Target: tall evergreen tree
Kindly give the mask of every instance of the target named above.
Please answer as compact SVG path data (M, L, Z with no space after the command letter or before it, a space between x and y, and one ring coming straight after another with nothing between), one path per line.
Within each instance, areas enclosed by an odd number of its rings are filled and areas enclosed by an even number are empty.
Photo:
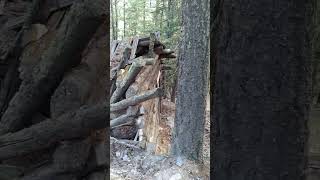
M173 139L173 146L172 153L176 156L196 160L201 160L201 150L203 138L205 118L205 112L207 89L207 77L209 58L208 50L209 24L209 0L196 0L196 2L192 2L187 0L182 0L183 16L183 34L179 54L179 65L176 108L175 123Z

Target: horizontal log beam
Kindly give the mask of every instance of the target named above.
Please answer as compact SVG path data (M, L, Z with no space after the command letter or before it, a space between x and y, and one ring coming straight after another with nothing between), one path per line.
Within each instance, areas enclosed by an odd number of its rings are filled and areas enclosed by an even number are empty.
M110 127L112 128L129 122L133 120L141 114L138 114L139 108L135 108L133 107L131 108L129 107L126 114L120 116L116 118L111 120L110 123Z
M127 99L125 99L121 101L110 105L110 112L113 112L125 109L130 106L133 106L145 101L147 101L147 100L162 96L163 94L163 89L159 88L155 88L157 89L150 90L145 92L144 94L131 97Z

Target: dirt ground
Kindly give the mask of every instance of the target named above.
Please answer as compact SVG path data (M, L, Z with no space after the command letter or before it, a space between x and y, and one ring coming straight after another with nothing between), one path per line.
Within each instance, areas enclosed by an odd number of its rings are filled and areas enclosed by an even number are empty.
M140 148L138 142L134 141L111 139L110 144L111 151L110 158L111 162L110 175L110 180L184 180L209 180L210 154L210 129L209 106L206 110L206 119L204 140L203 149L203 164L199 164L189 161L185 162L182 166L178 166L173 158L166 156L154 155ZM174 121L174 113L175 105L168 100L162 100L162 109L159 139L161 144L166 145L170 144L171 138L171 131ZM166 149L161 149L161 145L157 151L164 152L169 151Z

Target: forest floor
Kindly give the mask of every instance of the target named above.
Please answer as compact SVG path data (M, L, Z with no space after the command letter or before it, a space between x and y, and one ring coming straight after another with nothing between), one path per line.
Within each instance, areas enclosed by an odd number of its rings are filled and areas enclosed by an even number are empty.
M209 180L210 154L210 129L209 108L206 108L206 119L204 140L203 149L203 163L199 164L189 161L185 162L181 167L177 165L174 158L168 156L154 155L143 149L139 148L138 144L132 141L118 140L111 137L110 146L110 162L111 160L110 177L111 180L142 180L140 179L149 180ZM162 137L159 137L163 143L170 143L171 139L171 131L174 121L174 112L175 107L174 104L167 100L163 100L161 119L164 124L160 124L162 133Z

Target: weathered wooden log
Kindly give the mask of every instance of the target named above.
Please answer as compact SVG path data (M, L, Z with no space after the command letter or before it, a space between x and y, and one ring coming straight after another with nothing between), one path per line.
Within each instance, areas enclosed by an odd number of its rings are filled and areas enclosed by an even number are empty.
M104 20L104 16L108 8L104 0L97 0L93 2L90 0L86 0L73 4L71 9L65 22L61 26L56 37L47 51L44 52L42 59L34 69L32 77L29 81L23 81L18 92L16 94L12 99L0 122L0 135L9 132L13 132L23 128L26 122L50 96L61 80L63 74L73 66L79 63L79 52L82 52L94 33Z
M127 123L131 121L133 121L136 116L136 115L129 114L125 114L121 116L114 119L110 121L110 128L113 128L123 124Z
M163 90L160 88L155 88L157 89L150 90L145 92L144 94L131 97L127 99L125 99L121 101L110 105L110 112L113 112L118 111L124 109L128 108L127 107L136 105L140 103L148 100L154 98L159 97L163 95Z
M138 115L139 108L131 107L129 107L126 114L125 114L121 116L111 120L110 123L110 127L112 128L128 122L131 121L132 121L140 115L139 113Z
M109 103L104 103L89 107L84 107L74 112L70 112L65 114L61 116L57 119L49 119L40 123L19 131L15 133L9 133L0 137L0 160L8 159L12 157L24 155L29 153L35 151L50 147L60 141L67 140L75 138L84 137L88 136L91 132L95 130L102 129L108 126L107 120L109 116L107 109L109 107Z
M140 72L143 66L143 65L139 60L142 58L138 58L131 66L127 74L127 75L122 81L120 85L114 92L110 100L111 105L113 103L114 103L118 102L124 94L130 85L134 82L136 77Z

